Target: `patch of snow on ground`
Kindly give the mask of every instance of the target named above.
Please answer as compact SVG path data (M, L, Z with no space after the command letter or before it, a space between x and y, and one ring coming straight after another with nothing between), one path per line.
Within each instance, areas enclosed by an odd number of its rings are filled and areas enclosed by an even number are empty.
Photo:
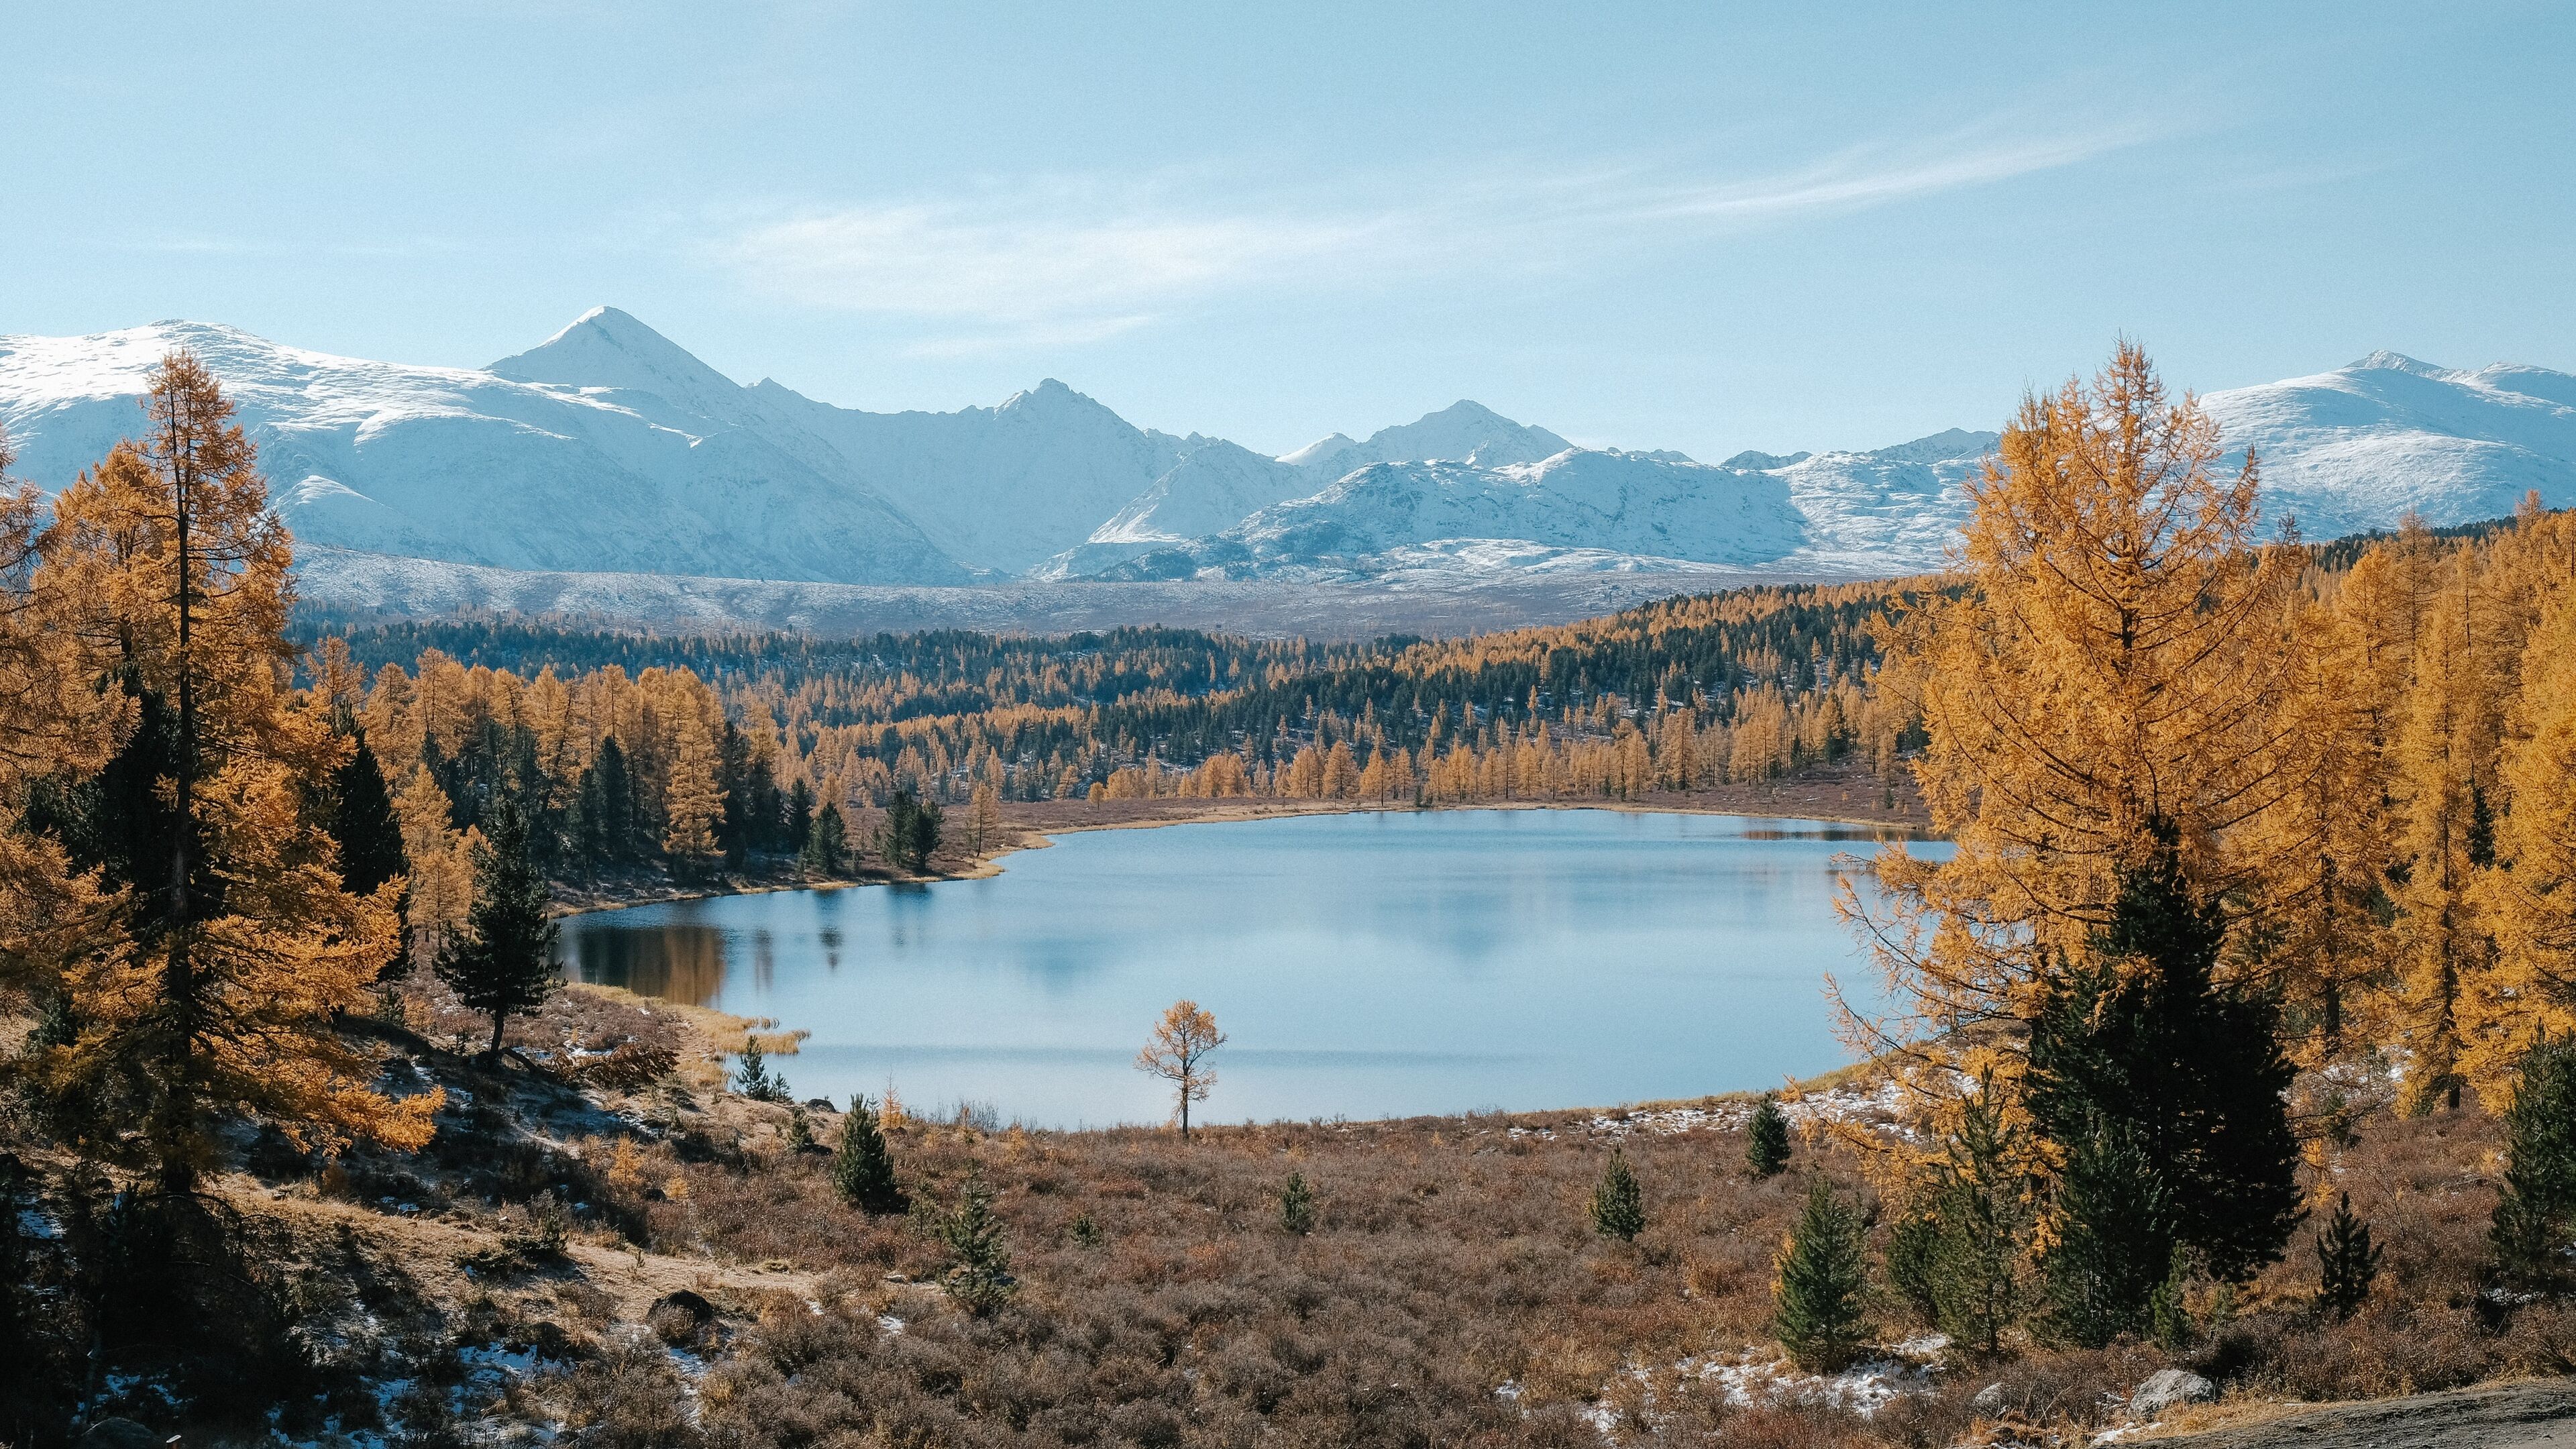
M1563 1131L1615 1141L1632 1135L1669 1136L1701 1131L1742 1131L1756 1110L1750 1102L1728 1102L1699 1107L1662 1108L1599 1114L1568 1125ZM1906 1099L1904 1085L1890 1079L1867 1089L1836 1088L1778 1102L1782 1113L1794 1127L1815 1123L1860 1124L1902 1134ZM1555 1140L1560 1129L1516 1126L1506 1129L1506 1137Z

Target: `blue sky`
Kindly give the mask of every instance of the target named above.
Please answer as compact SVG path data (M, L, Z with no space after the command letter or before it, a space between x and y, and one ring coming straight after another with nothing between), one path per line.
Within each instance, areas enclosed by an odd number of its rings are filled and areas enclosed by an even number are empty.
M1994 427L2020 390L2093 365L2122 330L2145 341L2174 381L2206 390L2326 369L2383 346L2456 367L2506 359L2576 369L2576 7L2562 4L2107 6L765 4L59 5L0 0L6 172L0 193L0 332L79 333L184 315L354 356L474 366L531 345L596 302L622 306L727 373L870 409L984 404L1054 375L1145 424L1285 451L1335 428L1359 434L1465 396L1588 443L1691 451L1875 446L1951 426Z

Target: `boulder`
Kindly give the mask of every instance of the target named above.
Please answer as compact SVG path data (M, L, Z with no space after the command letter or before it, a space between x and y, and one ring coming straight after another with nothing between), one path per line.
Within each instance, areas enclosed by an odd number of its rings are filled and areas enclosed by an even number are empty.
M694 1291L683 1289L656 1299L648 1311L648 1318L662 1314L666 1309L687 1315L694 1325L703 1325L712 1321L716 1315L715 1307L704 1297Z
M2151 1375L2139 1385L2130 1398L2128 1408L2132 1415L2139 1418L2152 1418L2179 1404L2210 1401L2216 1397L2215 1385L2204 1377L2179 1368L2168 1368Z

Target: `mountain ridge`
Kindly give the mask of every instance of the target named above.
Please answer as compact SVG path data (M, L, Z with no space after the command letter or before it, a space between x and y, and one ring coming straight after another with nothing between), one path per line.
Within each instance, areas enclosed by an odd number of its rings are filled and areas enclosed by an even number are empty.
M950 588L1027 580L1446 580L1465 587L1511 577L1720 568L1841 576L1939 567L1995 434L1953 428L1875 450L1740 454L1712 465L1676 452L1584 447L1466 400L1356 439L1340 431L1276 458L1218 438L1141 428L1052 376L989 407L876 413L819 402L767 378L740 385L628 313L598 306L532 347L476 370L381 363L295 348L218 324L170 321L78 338L0 337L0 422L23 447L22 474L54 490L136 425L143 376L167 346L195 347L235 397L267 463L279 512L305 541L360 556L546 572ZM2262 460L2268 513L2320 536L2389 525L2411 508L2437 524L2506 513L2528 488L2556 507L2576 503L2576 376L2514 363L2455 371L2384 349L2329 372L2204 395L2228 445Z

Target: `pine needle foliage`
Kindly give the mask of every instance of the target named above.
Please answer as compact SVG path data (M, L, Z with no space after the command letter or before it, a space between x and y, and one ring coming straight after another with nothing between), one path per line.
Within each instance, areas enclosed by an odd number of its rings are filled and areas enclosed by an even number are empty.
M1835 1193L1829 1181L1819 1174L1812 1180L1802 1213L1775 1261L1773 1331L1795 1364L1812 1372L1832 1371L1848 1365L1867 1340L1869 1330L1865 1314L1867 1291L1863 1228L1859 1212Z
M527 819L515 801L504 799L491 814L490 828L474 851L475 889L465 934L448 940L437 957L436 970L466 1008L492 1017L487 1055L499 1055L507 1018L536 1011L560 984L555 954L560 925L548 915L549 886L532 853Z
M2555 1290L2567 1285L2567 1251L2576 1237L2576 1038L2553 1037L2540 1040L2523 1057L2511 1102L2504 1114L2507 1160L2500 1196L2492 1218L2489 1239L2498 1270L2508 1281L2538 1290Z
M2352 1212L2349 1193L2339 1194L2338 1209L2314 1241L2321 1279L2317 1301L2319 1309L2337 1320L2349 1319L2368 1300L2384 1249L2373 1242L2369 1225Z
M2028 1307L2030 1292L2026 1263L2035 1218L2026 1165L2031 1151L2027 1136L2015 1125L1989 1078L1973 1098L1962 1104L1959 1125L1935 1174L1927 1231L1913 1230L1922 1239L1921 1296L1930 1299L1932 1318L1953 1340L1971 1351L1991 1358L2002 1351L2004 1336Z
M2067 1158L2054 1190L2055 1241L2044 1262L2048 1310L2045 1326L2052 1338L2082 1348L2100 1348L2124 1334L2144 1335L2153 1328L2154 1295L2171 1273L2175 1241L2172 1210L2166 1185L2128 1122L2096 1115L2066 1144Z
M834 1188L844 1203L873 1216L903 1213L909 1204L897 1181L890 1148L880 1128L874 1106L864 1094L854 1097L844 1121L830 1173Z
M1621 1150L1614 1148L1587 1205L1589 1217L1596 1234L1625 1242L1632 1241L1646 1226L1642 1187Z
M734 1090L740 1095L753 1100L768 1102L785 1101L788 1095L787 1084L782 1076L766 1068L765 1053L756 1036L747 1035L733 1079Z
M1746 1158L1748 1166L1756 1177L1771 1177L1784 1170L1790 1161L1791 1146L1787 1120L1773 1095L1766 1093L1760 1099L1748 1124Z
M1291 1172L1279 1195L1279 1215L1282 1229L1292 1235L1305 1236L1313 1231L1316 1221L1314 1193L1300 1172Z
M988 1317L1002 1307L1017 1289L1012 1276L1004 1229L990 1209L995 1193L978 1178L970 1178L961 1188L957 1207L939 1219L935 1234L948 1251L948 1266L941 1279L942 1289L955 1304L976 1317Z
M2181 1244L2220 1282L2242 1282L2279 1257L2299 1217L2298 1146L2283 1100L2295 1073L2279 1046L2279 1013L2270 996L2215 979L2226 926L2215 906L2196 899L2182 869L2170 826L2149 823L2157 847L2143 864L2121 870L2119 898L2084 959L2058 972L2029 1030L2026 1102L2042 1136L2070 1153L2078 1136L2098 1135L2097 1123L2115 1123L2164 1192L2170 1236L2116 1232L2097 1241L2103 1252L2128 1243L2148 1255L2133 1271L2162 1276L2174 1242ZM2125 1283L2133 1269L2104 1270Z

